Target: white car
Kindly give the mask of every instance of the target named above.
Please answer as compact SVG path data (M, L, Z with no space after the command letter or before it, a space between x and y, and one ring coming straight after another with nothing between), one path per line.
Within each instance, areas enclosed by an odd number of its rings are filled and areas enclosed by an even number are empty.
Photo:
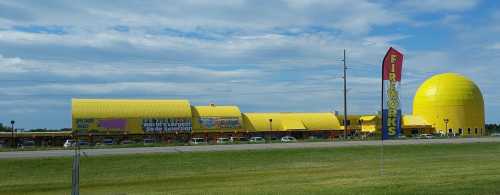
M491 133L490 136L495 137L500 137L500 133Z
M67 139L63 145L64 148L69 148L75 146L75 141L70 139L68 139L68 141Z
M421 134L420 137L422 139L432 139L435 137L431 134Z
M281 138L281 142L286 143L292 142L296 142L297 141L296 138L295 138L291 136L285 136Z
M207 143L204 138L191 138L191 144L196 145L203 144L207 144Z
M216 143L219 144L226 144L230 142L231 141L227 138L217 138Z
M251 137L249 140L250 143L264 143L265 141L265 139L261 137Z
M243 137L230 137L229 140L231 143L245 141L247 141L247 138Z

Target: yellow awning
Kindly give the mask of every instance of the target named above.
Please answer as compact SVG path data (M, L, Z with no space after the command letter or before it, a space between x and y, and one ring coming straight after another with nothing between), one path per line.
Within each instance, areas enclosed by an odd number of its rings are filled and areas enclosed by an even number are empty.
M403 126L414 127L420 127L431 126L426 120L419 116L411 115L406 115L404 116L403 117Z
M365 121L371 121L375 119L377 117L375 116L364 116L360 117L360 120Z

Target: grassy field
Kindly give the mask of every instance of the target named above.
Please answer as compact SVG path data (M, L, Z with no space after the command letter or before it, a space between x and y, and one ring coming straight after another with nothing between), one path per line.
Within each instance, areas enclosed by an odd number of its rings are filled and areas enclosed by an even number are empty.
M380 149L376 147L362 147L319 149L293 149L283 150L165 154L132 155L99 157L83 157L81 164L81 194L111 194L115 195L136 194L500 194L500 143L483 143L477 144L390 146L385 147L384 175L380 176ZM0 194L40 194L53 195L70 193L71 173L71 158L50 158L46 159L0 160Z

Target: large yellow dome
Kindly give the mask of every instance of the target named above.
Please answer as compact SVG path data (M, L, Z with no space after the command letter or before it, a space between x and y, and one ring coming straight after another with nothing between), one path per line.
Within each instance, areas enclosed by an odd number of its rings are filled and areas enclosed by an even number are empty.
M484 105L482 93L476 84L465 76L454 73L446 73L433 76L425 81L418 89L414 98L413 107L414 114L422 117L433 126L438 133L452 133L462 135L480 135L484 134Z

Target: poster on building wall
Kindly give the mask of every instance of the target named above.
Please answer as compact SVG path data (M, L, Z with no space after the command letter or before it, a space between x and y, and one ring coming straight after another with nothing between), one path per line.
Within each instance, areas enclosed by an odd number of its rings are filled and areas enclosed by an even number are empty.
M97 123L99 128L102 128L106 130L118 130L122 131L126 129L127 124L127 120L125 119L102 119L97 121L99 122Z
M76 128L79 129L87 129L91 126L89 125L94 122L94 119L76 119Z
M382 139L388 139L391 137L395 137L401 135L401 122L402 116L400 102L399 92L400 84L402 76L403 60L403 54L391 47L386 54L383 60L382 69L382 125Z
M208 117L204 117L199 119L199 121L202 127L202 128L211 129L236 129L241 127L240 123L239 118L226 118Z
M145 132L191 132L192 128L191 119L181 118L151 118L149 119L143 119L142 122L142 127Z

